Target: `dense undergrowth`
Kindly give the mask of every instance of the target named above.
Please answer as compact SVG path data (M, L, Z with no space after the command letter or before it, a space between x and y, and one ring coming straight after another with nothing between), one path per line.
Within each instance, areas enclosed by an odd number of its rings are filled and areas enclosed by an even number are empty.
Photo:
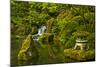
M57 63L76 62L80 61L84 61L95 60L95 6L81 5L62 4L50 3L41 3L33 2L11 1L11 65L19 65L38 64L42 64ZM87 46L88 45L89 45L89 49L86 51L77 50L73 50L74 44L75 46L75 40L79 37L88 40ZM38 33L38 29L41 25L45 25L47 29L45 30L44 34L39 37L39 41L43 42L42 43L42 45L38 45L32 40L31 36ZM32 56L28 56L28 51L32 52ZM81 32L83 33L80 33Z

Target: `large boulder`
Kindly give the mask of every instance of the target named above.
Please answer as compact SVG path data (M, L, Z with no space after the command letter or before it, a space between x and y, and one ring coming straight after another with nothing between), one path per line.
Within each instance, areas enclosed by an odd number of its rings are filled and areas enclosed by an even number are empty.
M66 58L70 58L76 61L94 61L95 59L95 50L91 49L93 50L86 50L88 51L80 50L69 49L65 49L64 52L64 53L66 57Z

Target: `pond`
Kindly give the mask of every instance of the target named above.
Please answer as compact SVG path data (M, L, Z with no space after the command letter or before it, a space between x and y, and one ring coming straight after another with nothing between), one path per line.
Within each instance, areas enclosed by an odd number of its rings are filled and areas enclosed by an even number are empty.
M25 53L27 57L27 60L18 60L18 56L17 58L18 54L18 50L19 52L21 47L21 44L20 47L16 47L16 49L17 53L14 53L12 57L10 58L14 57L16 57L11 60L12 64L11 62L12 66L14 65L15 67L15 65L17 66L32 65L48 64L54 64L61 63L70 62L74 62L74 60L68 58L68 60L64 59L66 58L64 54L64 48L62 44L60 44L62 43L58 41L54 42L47 42L49 43L44 42L40 42L36 40L35 41L33 40L30 46L30 47L26 53Z

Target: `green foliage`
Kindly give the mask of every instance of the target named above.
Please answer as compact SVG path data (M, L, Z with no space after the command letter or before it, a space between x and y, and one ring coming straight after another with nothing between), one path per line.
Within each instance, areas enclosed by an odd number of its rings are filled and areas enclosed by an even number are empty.
M24 61L30 60L31 62L35 62L32 64L37 64L52 63L69 62L73 62L73 59L71 61L71 58L76 58L74 61L83 61L90 60L94 58L95 40L95 6L76 5L66 4L49 3L45 3L39 2L41 3L33 2L29 2L15 1L11 1L11 39L11 47L12 51L11 56L12 64L15 64L18 62L13 62L17 55L19 59L26 60ZM90 48L87 52L84 51L68 49L74 47L76 38L78 38L78 37L82 38L86 38L88 40L88 44ZM45 44L40 45L34 44L31 43L35 41L31 41L31 36L38 33L38 28L43 25L45 25L47 29L46 30L43 35L39 36L39 41L47 43L44 45ZM27 56L27 52L29 51L33 52L32 55L34 57L31 57ZM70 55L70 60L66 61L65 62L65 55ZM65 50L65 54L64 56L64 48L69 48ZM54 41L58 40L55 45L53 42L56 42ZM58 44L59 41L62 44ZM34 59L34 61L33 61L29 59ZM48 42L52 42L51 44ZM21 45L22 43L22 47ZM23 40L25 41L22 41ZM32 46L33 45L35 46ZM68 58L66 59L67 60Z
M65 48L73 48L75 44L75 39L77 39L73 36L70 38L69 39L65 44Z
M91 49L95 49L95 33L91 33L87 38L89 47Z
M43 42L47 42L47 38L46 40L47 36L43 34L42 36L39 36L38 40L39 38L39 41Z
M87 21L90 22L90 23L95 21L95 13L91 12L87 13L85 13L84 16Z
M54 38L53 34L49 33L44 33L43 35L39 36L39 39L38 37L39 41L48 43L49 42L53 42L53 36Z

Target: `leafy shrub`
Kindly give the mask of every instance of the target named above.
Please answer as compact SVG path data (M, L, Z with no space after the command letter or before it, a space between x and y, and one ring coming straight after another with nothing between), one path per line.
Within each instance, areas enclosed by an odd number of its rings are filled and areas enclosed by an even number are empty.
M65 48L73 48L75 44L75 39L76 39L73 35L71 38L70 37L68 41L66 41Z

